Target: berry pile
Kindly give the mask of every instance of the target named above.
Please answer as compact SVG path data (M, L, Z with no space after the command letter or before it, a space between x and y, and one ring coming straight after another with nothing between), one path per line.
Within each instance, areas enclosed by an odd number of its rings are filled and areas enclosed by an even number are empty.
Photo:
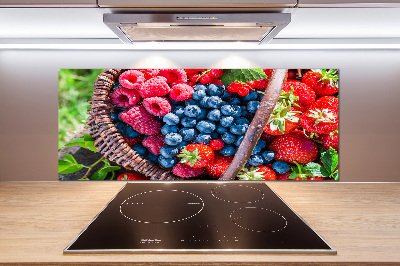
M264 78L245 82L234 81L226 87L221 82L225 71L221 69L139 69L123 71L110 94L110 100L115 109L110 115L118 131L123 135L125 140L139 155L152 162L172 171L175 175L185 178L210 179L219 178L232 161L258 108L272 71L264 68ZM301 77L301 72L289 70L288 79L284 84L280 98L264 130L262 137L256 145L245 167L239 174L237 178L241 180L309 179L315 180L320 169L315 164L323 165L318 145L323 149L338 149L338 110L336 70L310 70ZM312 167L305 167L312 162ZM325 179L330 178L325 172Z

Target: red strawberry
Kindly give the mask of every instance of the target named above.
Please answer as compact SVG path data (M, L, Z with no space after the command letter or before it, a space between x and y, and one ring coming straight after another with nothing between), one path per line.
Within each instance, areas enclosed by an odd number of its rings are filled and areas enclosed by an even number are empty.
M306 83L309 87L315 91L317 97L322 96L331 95L338 92L338 80L337 69L331 69L328 71L325 69L313 69L305 74L302 79L302 82Z
M221 150L224 146L224 142L220 139L214 139L210 141L209 146L214 150Z
M218 178L221 176L231 163L234 157L235 156L221 156L216 154L214 160L214 162L207 165L206 168L206 172L209 176L214 178Z
M307 177L307 180L324 180L324 178L322 177Z
M317 142L321 143L321 144L325 149L329 149L331 147L337 151L338 151L338 139L339 139L337 130L333 131L328 134L318 134L315 139L316 139Z
M117 180L149 180L151 179L141 174L137 173L125 173L120 175L117 178Z
M289 133L298 127L300 123L300 112L292 109L288 111L288 107L283 104L278 102L274 109L272 114L269 119L265 128L264 127L264 132L271 135L281 135Z
M283 161L288 163L292 163L296 162L305 164L315 160L317 156L318 152L318 148L314 141L309 138L303 134L299 132L291 132L291 133L279 136L274 139L268 148L275 153L275 160Z
M209 146L202 144L190 144L186 146L185 147L178 156L182 158L180 163L184 163L189 166L194 168L198 168L205 167L210 163L214 162L214 152Z
M284 99L289 102L292 98L294 101L294 108L299 111L304 112L315 102L316 96L315 92L304 83L297 81L288 81L286 82L285 82L282 88L282 92L280 96L280 99Z
M324 96L319 98L312 104L311 108L328 108L333 109L337 114L338 112L339 106L338 102L338 98L337 98L333 96Z
M275 173L272 169L267 166L263 165L255 167L246 167L241 170L238 175L239 180L276 180L276 178L277 178Z
M337 129L338 127L338 117L337 113L333 110L329 108L316 108L312 107L307 112L303 113L300 119L301 126L307 131L310 132L323 134L327 134Z

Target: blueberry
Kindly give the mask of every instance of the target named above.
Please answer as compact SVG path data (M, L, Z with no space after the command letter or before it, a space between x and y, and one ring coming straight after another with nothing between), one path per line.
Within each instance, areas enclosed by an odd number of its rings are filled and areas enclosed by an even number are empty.
M206 91L208 95L213 96L221 96L223 94L224 90L221 85L215 84L210 84L207 89Z
M204 108L208 108L207 103L207 102L210 97L209 96L205 96L201 99L200 104L199 102L200 107Z
M201 108L201 112L196 119L198 120L202 120L206 118L207 118L207 112L206 110Z
M260 103L257 101L249 101L247 105L247 108L248 112L252 113L256 113L256 112L258 108Z
M124 133L125 133L124 135L129 138L135 138L141 135L140 134L140 133L134 130L130 125L126 125L125 128Z
M244 135L240 136L239 136L235 142L235 145L239 147L244 138Z
M253 166L259 166L263 164L264 162L263 157L260 155L251 155L248 161L249 164Z
M229 100L231 96L230 96L228 92L224 90L223 95L222 94L221 99L223 99L225 101Z
M124 122L120 115L121 115L122 112L121 112L119 113L118 114L118 121Z
M247 125L247 127L250 123L249 120L244 117L238 117L240 118L236 118L234 121L234 124L239 125Z
M237 149L234 146L230 145L225 145L220 151L219 149L219 153L223 156L230 156L235 155Z
M240 105L241 103L240 99L236 98L231 98L229 102L231 105Z
M197 130L193 128L182 128L179 132L179 133L183 138L183 140L187 141L191 141L195 139L198 134Z
M176 125L178 124L180 120L178 116L177 115L172 113L170 113L166 114L163 118L163 122L169 125Z
M121 132L119 133L123 134L126 124L121 122L117 122L116 124L115 122L115 127L117 128L118 132Z
M166 135L170 133L177 133L178 131L178 126L174 125L169 125L168 124L164 125L161 129L161 133L164 135Z
M172 157L176 156L179 152L177 146L173 146L165 145L160 150L160 155L164 157Z
M230 116L235 113L235 109L232 105L229 104L221 106L221 111L223 115Z
M180 118L181 118L185 117L184 112L184 107L182 106L176 106L174 111L172 112L179 117Z
M192 94L192 98L198 101L201 101L203 98L204 97L207 95L205 91L206 90L196 90L198 91L194 91Z
M235 124L230 127L230 132L233 134L237 135L241 136L239 135L244 135L246 132L248 128L248 125L244 124Z
M177 161L176 157L165 157L160 155L158 158L158 160L159 164L165 168L170 168L174 166L177 162Z
M149 153L145 156L145 160L146 159L151 162L157 164L158 162L158 158L159 156Z
M217 125L216 130L216 132L220 133L218 134L223 134L228 131L228 128L224 127L221 125Z
M242 107L240 106L234 106L234 113L231 115L234 117L240 117L242 114Z
M182 119L181 123L184 127L191 128L195 126L197 122L195 118L187 117L185 117L183 118Z
M208 113L207 118L212 121L219 121L221 117L221 111L217 109L213 109L215 110L212 110Z
M262 148L261 147L256 145L253 150L251 154L253 155L258 154L261 152Z
M220 121L221 126L225 127L229 127L233 124L234 118L231 116L222 116L221 120Z
M114 121L118 120L119 116L119 113L115 112L111 112L110 115L112 121Z
M242 108L242 117L248 117L249 113L246 109L247 108Z
M195 118L200 115L201 111L200 107L196 105L187 105L184 110L184 114L188 117L192 117Z
M212 132L216 129L216 126L214 122L206 120L201 120L203 121L198 122L196 126L197 129L202 133L208 133L208 134Z
M194 90L197 91L206 91L207 90L206 86L205 86L201 84L198 84L194 86Z
M272 164L272 168L276 173L281 174L283 174L289 171L290 170L290 166L285 162L281 161L276 161Z
M184 148L184 147L188 145L188 142L184 141L180 142L177 146L178 150L180 150Z
M236 140L236 136L228 132L227 132L223 134L221 138L222 141L227 144L231 144L235 142Z
M136 153L143 157L144 156L148 153L148 152L147 148L140 144L136 144L130 147L132 148L132 149L136 151Z
M217 96L212 96L208 98L206 104L208 108L219 108L221 106L222 102L223 102L221 98Z
M256 145L256 146L262 148L260 149L264 149L266 147L266 143L263 139L259 139Z
M177 133L170 133L166 135L164 140L167 145L174 146L179 144L183 140L181 135Z
M219 134L215 131L211 133L211 138L214 139L219 139L220 135L221 134Z
M207 134L204 134L202 133L200 134L196 137L195 142L201 144L208 144L212 138L211 135Z
M261 154L264 159L264 163L267 164L271 163L274 159L275 157L275 155L273 151L263 151Z
M194 99L189 99L191 100L186 100L185 102L185 106L192 105L196 105L196 106L200 103Z
M253 101L257 99L258 95L259 94L255 91L251 90L247 95L243 97L243 100L246 101Z

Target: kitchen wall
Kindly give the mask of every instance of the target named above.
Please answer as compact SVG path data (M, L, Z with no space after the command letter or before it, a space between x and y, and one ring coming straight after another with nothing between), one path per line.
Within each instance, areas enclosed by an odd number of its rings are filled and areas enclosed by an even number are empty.
M58 70L64 68L255 68L340 68L340 180L345 182L354 181L400 181L398 170L400 143L398 139L400 128L399 110L400 94L399 76L400 70L400 50L263 50L253 51L249 50L233 51L147 51L129 50L121 51L103 50L0 50L0 181L57 181Z

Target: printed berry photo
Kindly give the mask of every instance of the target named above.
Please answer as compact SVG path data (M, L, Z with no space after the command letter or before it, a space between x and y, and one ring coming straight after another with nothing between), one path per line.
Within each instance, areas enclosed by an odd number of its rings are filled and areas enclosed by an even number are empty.
M60 69L59 74L59 180L235 180L239 181L250 180L339 180L338 159L339 141L339 69L289 69L283 73L279 86L275 86L278 71L271 69L87 69ZM259 120L263 112L261 107L271 102L269 90L278 91L266 119ZM258 133L253 135L254 128L259 128ZM235 174L226 178L227 172ZM238 164L238 158L245 160ZM247 145L250 138L253 144Z

